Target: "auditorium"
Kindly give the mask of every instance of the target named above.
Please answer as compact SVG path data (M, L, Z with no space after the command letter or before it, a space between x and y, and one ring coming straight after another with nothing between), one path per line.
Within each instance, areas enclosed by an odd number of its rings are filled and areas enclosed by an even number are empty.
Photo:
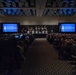
M0 75L76 75L76 0L0 0Z

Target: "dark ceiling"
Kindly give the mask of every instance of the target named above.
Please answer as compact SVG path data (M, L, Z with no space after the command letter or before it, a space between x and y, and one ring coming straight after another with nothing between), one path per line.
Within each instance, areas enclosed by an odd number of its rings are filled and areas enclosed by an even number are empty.
M74 0L0 0L0 14L8 16L71 16L76 15L76 1Z

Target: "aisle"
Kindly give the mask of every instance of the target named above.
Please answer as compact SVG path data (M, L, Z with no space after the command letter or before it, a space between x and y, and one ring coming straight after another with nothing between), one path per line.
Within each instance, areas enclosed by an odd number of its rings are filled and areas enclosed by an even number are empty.
M24 74L31 75L71 75L72 68L70 64L67 64L69 63L63 60L61 61L62 60L58 60L58 55L57 51L53 48L53 45L51 45L44 39L45 40L40 39L36 39L38 40L35 40L32 46L31 45L28 51L27 57L27 61L24 67L24 71L25 69Z
M45 39L43 40L36 39L33 43L29 48L27 52L26 58L26 62L23 64L23 68L22 69L13 71L9 74L6 75L72 75L72 73L71 73L73 70L70 64L66 61L62 60L58 60L58 55L57 51L53 48L53 46L48 43Z

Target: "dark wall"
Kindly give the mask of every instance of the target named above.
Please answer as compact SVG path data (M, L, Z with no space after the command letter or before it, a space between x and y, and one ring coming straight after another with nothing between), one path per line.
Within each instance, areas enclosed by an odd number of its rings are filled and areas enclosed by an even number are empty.
M59 26L57 25L50 25L52 26L48 25L47 27L49 32L51 32L52 29L54 33L59 32Z

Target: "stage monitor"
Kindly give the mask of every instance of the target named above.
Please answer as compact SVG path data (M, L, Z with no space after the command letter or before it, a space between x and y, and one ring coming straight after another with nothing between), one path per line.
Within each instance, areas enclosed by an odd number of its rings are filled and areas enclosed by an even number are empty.
M17 23L2 23L1 26L2 32L5 33L17 33L18 32L19 24Z
M15 38L18 39L19 39L19 36L16 35Z
M24 34L20 34L20 39L22 39L23 35Z
M26 39L29 39L29 36L25 36Z
M76 24L74 23L60 23L59 29L60 27L60 32L64 32L69 33L67 32L71 33L75 33L76 31Z

